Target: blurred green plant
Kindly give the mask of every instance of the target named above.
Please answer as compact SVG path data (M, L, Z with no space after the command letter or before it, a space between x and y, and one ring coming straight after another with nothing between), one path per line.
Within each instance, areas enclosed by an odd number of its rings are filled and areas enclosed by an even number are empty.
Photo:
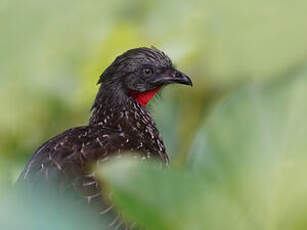
M306 119L307 105L305 101L307 97L307 69L303 67L297 76L288 76L284 79L267 84L244 86L222 100L201 126L197 135L191 151L186 169L177 169L173 168L163 171L154 165L128 160L116 161L109 165L102 165L100 174L104 182L109 184L109 188L114 194L114 201L131 219L150 230L207 229L266 229L270 230L303 229L307 228L307 201L306 197L307 183L305 178L307 161L307 126Z
M73 193L67 193L66 196L53 196L50 187L46 187L40 186L39 191L32 189L30 194L25 187L19 186L6 195L5 199L2 199L0 203L0 228L10 230L55 230L53 229L62 230L82 230L86 229L91 230L96 230L107 229L103 217L97 215L94 211L89 209L86 205L80 206L74 199Z

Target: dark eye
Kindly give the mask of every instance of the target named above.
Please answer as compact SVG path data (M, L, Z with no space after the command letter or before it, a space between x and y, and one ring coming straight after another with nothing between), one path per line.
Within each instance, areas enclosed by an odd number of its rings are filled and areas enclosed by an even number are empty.
M143 74L146 76L151 76L153 74L153 70L150 68L144 68L143 70Z

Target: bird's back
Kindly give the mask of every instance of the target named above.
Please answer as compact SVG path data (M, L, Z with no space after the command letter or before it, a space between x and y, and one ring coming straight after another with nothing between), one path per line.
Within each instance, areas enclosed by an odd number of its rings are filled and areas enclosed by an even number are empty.
M19 178L18 183L25 185L32 194L34 189L39 189L43 186L50 188L53 194L62 195L70 194L74 193L78 202L86 203L93 208L101 215L106 215L110 220L109 225L114 227L122 224L121 219L119 214L114 212L114 208L109 202L109 195L102 187L97 180L92 166L107 161L113 157L119 157L128 152L134 152L136 156L142 159L157 158L165 162L168 160L164 145L154 124L149 113L145 112L142 119L135 117L135 110L128 112L125 109L118 114L108 115L108 119L112 119L116 116L116 121L109 121L107 120L89 125L70 129L55 137L49 140L36 150ZM114 127L108 124L116 124ZM129 126L133 123L133 127Z

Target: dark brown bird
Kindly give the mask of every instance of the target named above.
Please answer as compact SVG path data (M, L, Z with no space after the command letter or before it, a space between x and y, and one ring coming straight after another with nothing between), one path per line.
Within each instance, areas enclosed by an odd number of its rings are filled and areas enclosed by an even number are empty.
M192 85L191 79L173 67L170 58L156 48L135 48L127 51L119 56L115 60L103 73L98 81L101 85L92 108L92 115L88 125L70 129L49 140L36 150L19 178L19 183L25 184L29 187L37 187L37 183L50 184L60 194L69 188L77 193L79 197L97 209L101 215L107 215L112 217L108 224L111 229L129 229L122 223L120 215L115 212L113 206L104 200L105 194L103 189L96 179L95 174L89 171L88 165L92 163L106 161L111 157L133 151L139 158L144 159L156 158L168 165L168 156L158 130L151 115L145 108L147 103L163 86L173 83Z

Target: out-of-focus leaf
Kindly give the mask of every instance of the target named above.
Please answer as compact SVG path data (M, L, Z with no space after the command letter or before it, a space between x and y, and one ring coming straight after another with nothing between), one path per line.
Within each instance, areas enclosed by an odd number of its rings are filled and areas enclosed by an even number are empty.
M305 158L307 143L305 139L307 132L306 115L307 109L307 105L305 101L307 97L307 69L303 67L300 72L287 78L267 84L261 85L250 85L242 88L222 100L217 107L203 123L195 140L192 152L191 162L194 168L208 168L216 163L221 166L229 166L229 170L235 171L239 166L243 166L248 161L261 160L266 165L265 160L269 165L271 161L292 158Z
M97 215L95 211L90 209L86 204L82 205L82 202L77 203L74 199L74 194L69 193L67 196L52 196L49 189L42 186L34 192L34 189L29 195L23 186L16 186L7 193L5 197L0 199L0 229L15 230L64 230L100 230L107 229L103 217Z
M307 96L307 69L303 68L297 73L282 80L265 85L244 87L221 102L200 129L191 152L189 166L196 175L202 175L207 181L216 182L228 181L231 188L231 193L245 206L246 212L255 217L259 225L266 229L295 229L299 226L307 226L306 218L307 212L307 200L305 195L307 191L307 183L305 179L307 160L307 120L306 116L307 108L306 100Z
M307 226L306 218L307 212L307 200L305 196L307 189L307 183L305 179L307 159L305 138L307 134L306 119L307 106L305 102L307 87L307 72L304 68L295 75L269 84L253 85L242 88L230 95L221 102L201 128L195 141L188 167L184 170L167 169L163 170L145 162L117 161L102 167L100 174L104 182L109 185L111 190L114 194L114 201L125 214L133 220L149 229L269 229L302 229Z
M148 164L148 162L137 162L126 159L122 161L115 161L107 165L103 165L100 171L100 175L104 183L108 184L110 189L113 193L113 200L118 207L132 220L145 227L152 230L181 230L221 229L228 226L234 226L238 229L254 229L253 225L246 225L251 221L236 201L229 197L226 189L225 192L219 184L209 184L201 178L183 171L179 171L172 169L162 171L158 164Z

